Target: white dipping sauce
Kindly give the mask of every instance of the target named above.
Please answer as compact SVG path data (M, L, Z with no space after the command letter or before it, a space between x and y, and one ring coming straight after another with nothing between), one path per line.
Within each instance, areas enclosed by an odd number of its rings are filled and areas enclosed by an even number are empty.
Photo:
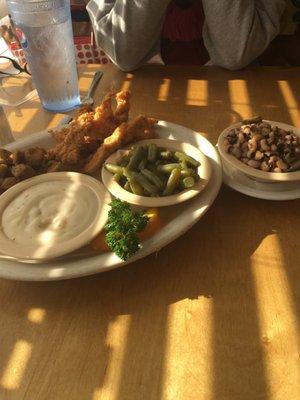
M49 182L43 182L33 186L19 193L8 205L4 210L2 217L2 229L7 238L22 245L39 246L65 242L76 237L89 227L95 217L95 211L99 206L99 200L94 192L81 183L77 182L71 182L67 183L62 181L56 180Z

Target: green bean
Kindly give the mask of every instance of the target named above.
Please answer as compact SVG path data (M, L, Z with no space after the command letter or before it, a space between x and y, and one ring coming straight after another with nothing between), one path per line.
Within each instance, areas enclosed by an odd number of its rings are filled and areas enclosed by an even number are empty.
M142 196L144 195L144 191L142 186L137 182L135 178L131 178L129 182L131 190L134 194Z
M168 179L168 175L158 171L156 168L154 171L150 170L153 172L164 182L164 186L165 186Z
M111 173L114 174L121 174L122 176L123 172L123 168L121 166L113 164L107 163L105 165L106 170Z
M113 177L114 181L115 181L119 183L123 176L123 174L117 173L116 174L115 173Z
M166 187L163 193L164 196L171 195L174 191L179 181L181 174L180 169L178 168L174 168L171 173L168 180Z
M192 165L193 167L197 167L201 164L193 158L183 153L179 152L175 152L175 158L182 162L183 161L184 161L188 164Z
M127 181L124 186L124 189L128 191L128 192L132 192L132 191L129 181Z
M157 171L165 174L169 174L175 169L179 169L180 171L181 165L178 163L171 163L173 164L169 164L161 165L157 166Z
M173 156L173 153L169 150L165 150L160 152L160 157L164 160L171 160Z
M165 188L168 178L168 175L170 174L163 173L158 171L156 167L156 169L150 169L148 164L147 169L148 169L158 177L163 184L163 188Z
M147 164L147 167L144 169L146 169L157 177L160 181L160 185L162 185L162 189L164 188L166 183L167 179L168 176L163 174L159 172L158 173L157 167L154 166L150 164ZM153 183L149 178L147 176L147 179L151 181ZM158 187L158 180L156 186ZM149 174L148 172L148 176L150 176ZM146 177L145 173L144 176Z
M190 168L185 168L187 169L182 169L181 172L181 176L184 177L192 176L196 173L195 172L194 170Z
M157 148L156 144L152 143L148 144L148 155L147 157L149 162L155 162L157 157Z
M156 166L152 164L148 163L147 162L146 168L152 172L156 173L157 171Z
M142 175L143 175L152 183L159 189L163 189L164 187L164 183L161 179L161 178L151 171L147 169L142 169L141 171Z
M175 152L165 148L157 147L155 143L150 143L147 145L134 145L131 150L126 152L119 158L118 165L109 163L105 164L105 168L113 174L113 179L121 185L124 189L137 195L154 197L160 195L167 196L193 187L200 178L197 172L197 168L200 164L198 161L182 152Z
M145 168L146 168L147 163L147 159L145 158L143 158L138 167L139 170L141 170Z
M139 163L140 163L144 156L144 150L142 146L137 146L133 151L133 153L127 166L128 169L131 170L136 170L138 167Z
M188 168L187 164L185 160L183 160L179 163L181 164L181 168L183 169L187 169Z
M142 174L138 173L134 173L134 177L138 183L142 186L143 189L151 195L155 195L158 193L158 189L143 176Z
M128 168L124 168L123 171L124 175L126 176L128 181L130 185L130 187L133 193L139 195L144 195L144 191L142 187L136 179L133 172L129 171L129 169Z
M195 184L195 179L191 176L187 177L185 177L182 182L184 187L184 188L189 189L187 188L192 188Z
M128 164L130 160L130 156L128 155L126 155L122 157L118 163L118 165L122 167L126 167Z

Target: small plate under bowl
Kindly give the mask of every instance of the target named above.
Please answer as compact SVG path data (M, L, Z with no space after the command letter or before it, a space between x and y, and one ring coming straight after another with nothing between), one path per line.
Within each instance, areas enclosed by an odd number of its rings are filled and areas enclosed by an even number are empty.
M46 260L67 254L82 247L94 238L104 227L107 220L111 196L102 183L89 176L73 172L59 172L40 175L18 183L0 196L0 217L2 229L0 231L0 253L19 259Z
M290 181L292 182L270 182L272 183L258 181L251 178L242 172L231 166L226 160L222 159L223 169L223 180L226 185L235 190L243 194L253 197L267 200L280 201L300 199L300 186L298 182Z
M245 174L249 177L258 181L271 183L278 182L285 182L300 181L300 170L298 171L280 173L276 172L268 172L262 171L246 165L232 155L226 152L224 148L224 140L228 134L231 130L242 126L242 122L239 122L230 126L223 131L220 135L218 139L218 144L217 144L219 152L222 158L223 159L234 168L237 169ZM272 126L276 126L287 131L292 130L294 134L300 137L300 129L290 125L279 122L272 121L266 120L262 121L268 123Z
M188 143L167 139L148 139L134 143L140 145L145 145L150 143L154 143L159 147L163 147L170 150L183 152L200 162L200 166L198 168L198 172L200 179L193 188L185 190L179 193L173 195L161 197L152 197L140 196L129 192L124 189L113 179L113 175L105 169L105 167L102 168L102 181L112 195L120 199L129 203L145 207L160 207L174 205L186 201L199 194L207 185L211 176L211 168L210 163L205 155L197 148ZM108 163L116 164L122 156L122 150L118 150L105 161Z

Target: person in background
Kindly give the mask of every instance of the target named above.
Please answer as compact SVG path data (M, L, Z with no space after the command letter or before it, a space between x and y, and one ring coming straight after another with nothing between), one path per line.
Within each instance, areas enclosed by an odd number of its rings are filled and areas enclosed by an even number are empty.
M154 55L161 54L164 63L175 63L205 64L209 59L211 63L231 70L237 70L246 66L260 55L279 32L280 28L280 21L286 5L285 0L172 0L90 0L87 5L97 42L117 66L124 71L134 70L150 60Z
M272 42L265 51L259 58L259 64L267 66L300 66L300 0L286 0L287 6L281 21L281 26L280 33Z

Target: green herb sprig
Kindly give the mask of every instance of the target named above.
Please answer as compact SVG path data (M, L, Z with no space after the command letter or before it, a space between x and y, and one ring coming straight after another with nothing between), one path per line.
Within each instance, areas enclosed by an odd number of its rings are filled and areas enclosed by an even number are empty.
M149 217L141 212L133 212L129 204L118 199L114 199L110 204L111 208L108 214L108 221L105 227L107 244L110 250L123 260L125 261L136 253L140 247L140 242L137 233L143 231L148 223Z

